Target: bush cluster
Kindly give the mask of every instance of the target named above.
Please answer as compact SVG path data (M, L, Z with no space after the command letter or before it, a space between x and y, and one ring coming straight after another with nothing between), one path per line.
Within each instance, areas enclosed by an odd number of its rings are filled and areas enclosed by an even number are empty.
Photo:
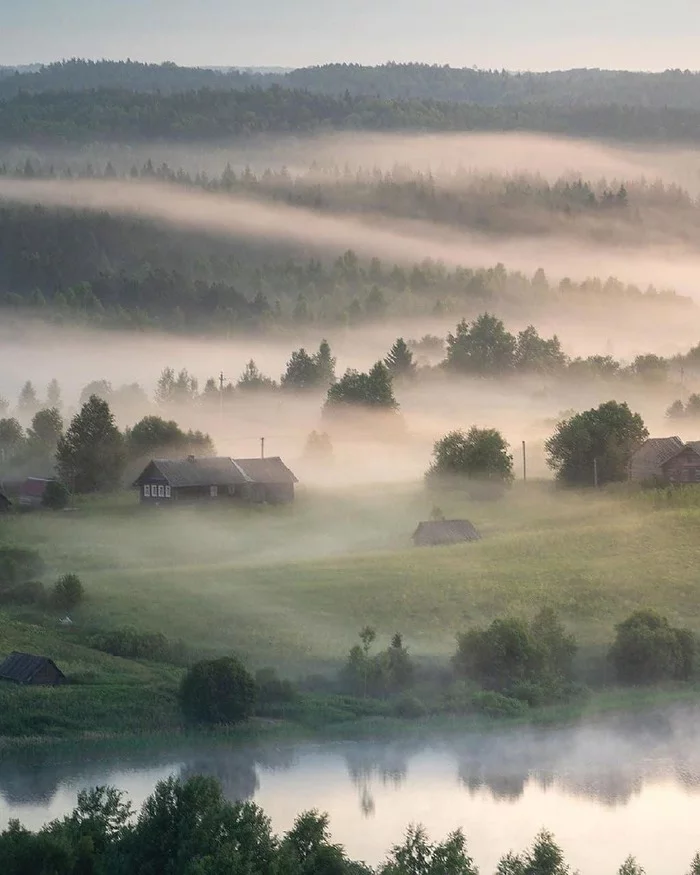
M257 689L255 679L240 661L234 657L224 657L218 659L201 661L192 666L183 679L180 689L180 702L183 714L188 721L195 723L223 724L241 722L252 715L257 696Z
M567 634L553 609L545 608L538 613L531 623L517 618L496 619L486 629L474 629L458 636L458 648L453 660L453 666L457 675L473 680L485 690L500 693L534 705L565 697L567 689L573 678L573 662L577 648L574 638Z
M671 626L667 618L651 610L641 610L634 613L623 622L616 626L616 636L609 653L619 681L628 684L645 684L667 680L687 681L692 676L697 646L695 638L690 630Z
M183 642L174 642L161 633L140 632L132 627L123 627L106 632L99 633L91 637L89 642L91 647L115 656L131 659L137 659L176 664L181 664L187 661L187 652Z

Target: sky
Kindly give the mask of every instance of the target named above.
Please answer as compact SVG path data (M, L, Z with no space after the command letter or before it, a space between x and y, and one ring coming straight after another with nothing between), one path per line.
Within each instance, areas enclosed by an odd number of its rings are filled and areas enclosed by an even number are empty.
M245 0L0 0L0 65L28 64L72 57L172 61L184 65L277 66L298 67L335 61L373 64L393 60L495 68L544 70L589 67L659 70L670 68L699 69L697 47L700 40L700 0L399 0Z

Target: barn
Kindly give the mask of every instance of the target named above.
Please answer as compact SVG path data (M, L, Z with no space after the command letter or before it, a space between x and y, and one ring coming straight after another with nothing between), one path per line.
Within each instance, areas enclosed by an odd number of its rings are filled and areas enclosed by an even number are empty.
M28 477L22 484L19 491L19 506L27 508L36 508L42 506L44 495L47 485L54 481L44 478Z
M66 682L66 678L63 673L50 658L21 652L13 651L0 665L0 679L11 682L24 685L43 685L56 686Z
M481 536L472 523L467 520L437 520L420 522L412 536L413 541L415 546L433 546L454 544L479 540Z
M630 460L629 479L638 483L662 482L665 478L663 470L663 465L677 454L684 446L683 441L677 436L661 438L649 438L634 452Z
M134 487L139 489L141 503L161 504L178 501L193 502L232 499L258 503L287 503L294 500L294 489L297 479L279 457L248 459L233 459L229 457L200 457L190 456L185 459L152 459L134 483Z
M700 483L700 442L689 442L661 465L662 479L669 484Z

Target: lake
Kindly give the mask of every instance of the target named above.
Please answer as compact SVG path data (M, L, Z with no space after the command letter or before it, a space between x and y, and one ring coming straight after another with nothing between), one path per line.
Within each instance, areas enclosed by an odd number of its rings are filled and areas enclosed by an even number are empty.
M33 829L73 808L79 789L108 783L126 791L136 806L141 804L158 780L174 775L210 774L218 778L230 799L253 799L267 811L277 832L289 828L298 812L314 808L330 813L332 834L354 858L377 864L410 823L422 823L434 839L460 826L466 834L469 850L483 873L492 872L503 853L525 849L543 826L553 832L570 865L583 874L614 873L630 852L648 872L685 873L695 852L700 850L700 709L678 708L667 711L617 717L572 727L502 729L488 733L453 733L430 737L362 742L236 745L229 742L175 743L166 748L110 745L50 746L0 753L0 824L14 817Z

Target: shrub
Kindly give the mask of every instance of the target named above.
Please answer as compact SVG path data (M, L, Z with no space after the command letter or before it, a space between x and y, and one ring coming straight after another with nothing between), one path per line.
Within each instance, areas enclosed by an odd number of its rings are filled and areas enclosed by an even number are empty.
M422 717L426 715L427 711L426 707L422 701L415 696L408 694L404 694L397 699L393 705L393 711L395 715L400 718L413 719Z
M642 684L665 680L688 680L693 672L696 644L693 634L687 629L672 627L667 618L651 610L641 610L634 613L624 621L616 626L616 636L609 653L618 678L623 683Z
M376 636L375 632L370 626L361 631L360 638L363 646L357 645L350 650L346 664L340 675L341 686L352 695L361 695L384 696L404 691L412 685L415 671L412 660L400 634L396 633L392 638L389 647L372 656L369 652Z
M37 581L27 581L11 587L0 589L0 604L35 605L41 605L45 603L46 599L46 592L42 583Z
M252 714L256 698L256 685L253 677L239 660L233 657L225 657L214 660L197 662L186 674L180 687L180 702L184 716L192 722L211 723L233 723L243 721Z
M69 492L65 485L59 481L51 480L46 485L42 499L42 505L46 508L52 510L61 510L67 507L69 500Z
M561 697L562 690L572 678L576 645L574 639L567 634L554 611L545 607L529 624L518 618L495 619L487 629L475 629L458 636L458 648L453 660L453 666L458 675L474 680L486 689L501 692L510 692L517 688L523 690L523 696L548 702ZM529 686L530 694L524 693Z
M257 692L257 701L263 705L278 704L294 702L298 697L297 691L293 683L286 679L280 679L273 668L264 668L257 671L255 677Z
M53 606L61 610L68 610L74 608L84 600L85 594L83 585L78 576L74 574L66 574L61 577L54 586L51 592L51 601Z
M44 562L38 553L32 550L10 547L1 547L0 552L0 589L39 579L43 574L45 570Z
M487 690L475 693L472 698L472 706L479 712L491 717L514 717L523 715L528 711L528 707L526 703L518 699L503 695L503 694Z
M183 643L170 641L166 636L160 633L139 632L134 627L123 627L94 635L90 640L90 646L112 655L130 659L139 659L177 664L182 664L186 658L186 651Z

